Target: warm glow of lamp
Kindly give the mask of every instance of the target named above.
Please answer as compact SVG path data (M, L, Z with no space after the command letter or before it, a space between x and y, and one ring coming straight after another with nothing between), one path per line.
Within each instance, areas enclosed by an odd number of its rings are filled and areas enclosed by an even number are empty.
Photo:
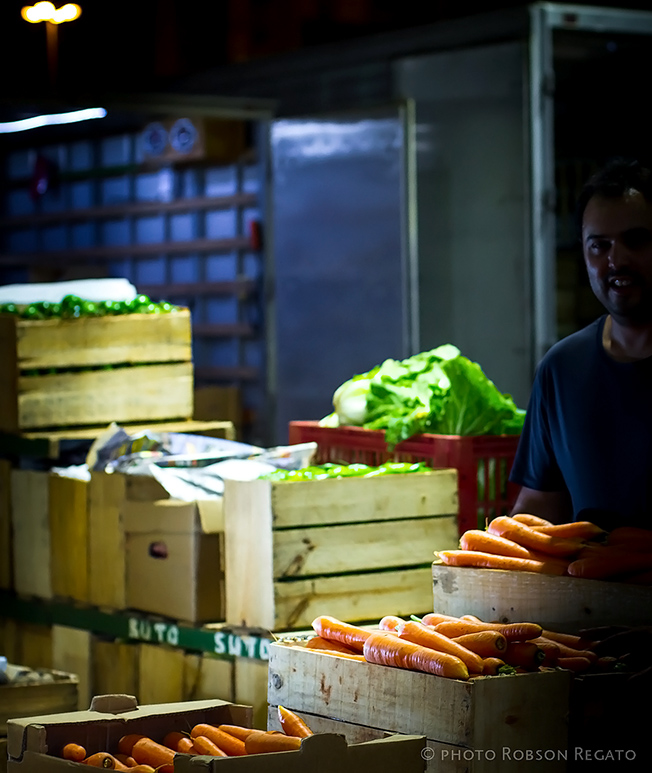
M36 23L44 21L56 24L68 21L72 21L79 17L81 13L81 9L79 5L72 3L68 3L57 9L51 2L41 1L32 6L26 6L21 9L21 14L22 18L31 23Z

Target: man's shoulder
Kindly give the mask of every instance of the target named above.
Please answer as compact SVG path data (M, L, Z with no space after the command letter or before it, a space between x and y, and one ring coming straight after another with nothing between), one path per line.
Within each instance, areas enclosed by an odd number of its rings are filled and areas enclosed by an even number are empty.
M541 369L554 369L567 363L577 363L582 360L596 356L599 351L600 332L606 315L604 315L585 327L567 336L553 344L543 357L540 364Z

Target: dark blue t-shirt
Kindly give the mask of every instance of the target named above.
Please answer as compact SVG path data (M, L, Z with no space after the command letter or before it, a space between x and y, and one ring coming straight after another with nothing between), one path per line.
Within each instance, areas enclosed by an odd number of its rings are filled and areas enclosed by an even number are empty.
M585 328L556 343L544 356L538 366L527 410L525 423L510 477L517 484L540 491L569 491L575 520L590 519L609 529L621 524L652 528L652 358L632 363L617 362L607 355L601 342L606 314Z

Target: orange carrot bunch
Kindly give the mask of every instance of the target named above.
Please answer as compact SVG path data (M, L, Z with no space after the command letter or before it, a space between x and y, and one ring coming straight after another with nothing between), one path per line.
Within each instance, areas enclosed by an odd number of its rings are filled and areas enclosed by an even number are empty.
M134 773L173 773L175 754L180 753L218 757L232 757L299 749L303 739L313 734L311 729L301 717L287 708L278 706L278 717L283 731L265 731L228 724L214 725L207 723L198 723L191 728L189 733L170 731L165 735L160 743L147 736L134 733L120 737L115 753L101 751L88 754L85 747L71 741L62 748L61 755L64 759L106 769Z
M500 516L491 521L486 530L478 529L467 530L460 538L459 549L438 551L434 553L442 563L451 566L495 569L513 571L526 571L559 576L563 575L589 579L615 580L640 584L652 584L652 530L630 527L619 527L608 533L590 521L555 524L532 514L516 514L512 516Z
M486 676L535 671L550 668L562 668L576 672L590 670L605 670L616 664L600 658L591 648L591 643L576 635L546 630L540 624L528 621L507 623L489 622L469 614L458 617L434 612L408 621L395 616L382 617L376 629L363 629L363 660L369 663L422 672L455 679L465 680ZM340 639L351 631L351 625L329 617L330 630ZM336 651L306 647L310 651L349 657ZM313 629L323 631L323 618L315 618Z

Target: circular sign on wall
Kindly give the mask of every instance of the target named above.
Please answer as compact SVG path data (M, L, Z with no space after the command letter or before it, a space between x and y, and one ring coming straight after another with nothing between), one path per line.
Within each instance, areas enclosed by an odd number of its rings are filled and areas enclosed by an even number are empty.
M187 153L191 152L197 142L198 134L197 129L189 119L185 118L181 118L174 122L170 130L169 137L172 148L179 153Z
M147 125L143 131L142 136L143 151L147 155L157 156L162 154L166 147L168 141L168 137L166 129L161 123L154 122Z

